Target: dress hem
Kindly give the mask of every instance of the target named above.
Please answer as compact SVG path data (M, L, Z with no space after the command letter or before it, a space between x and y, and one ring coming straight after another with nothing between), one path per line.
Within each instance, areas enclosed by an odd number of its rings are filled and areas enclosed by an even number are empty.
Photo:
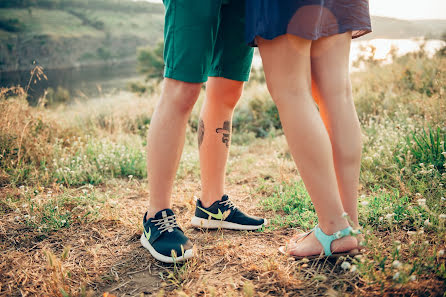
M249 46L253 47L257 47L256 38L257 37L261 37L268 40L272 40L276 38L277 37L287 34L291 34L308 40L317 40L323 37L327 37L339 34L342 34L350 31L355 33L356 31L356 34L352 34L352 39L355 39L372 32L372 31L371 27L363 27L365 28L352 29L350 28L341 30L336 33L325 33L319 34L316 36L302 36L303 34L300 35L296 33L293 33L285 32L281 34L267 35L269 34L259 34L250 39L248 43Z

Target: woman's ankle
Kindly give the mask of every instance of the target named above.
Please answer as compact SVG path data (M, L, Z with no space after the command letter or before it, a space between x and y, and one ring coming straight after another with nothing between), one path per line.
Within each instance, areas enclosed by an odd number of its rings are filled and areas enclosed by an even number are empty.
M330 235L334 234L334 233L344 229L350 227L350 225L348 221L344 218L340 219L342 220L330 221L326 221L326 222L319 220L319 224L318 225L325 234Z

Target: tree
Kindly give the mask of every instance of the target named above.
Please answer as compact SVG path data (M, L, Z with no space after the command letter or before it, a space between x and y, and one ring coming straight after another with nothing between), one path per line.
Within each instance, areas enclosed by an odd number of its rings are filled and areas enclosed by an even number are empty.
M148 47L139 49L137 58L138 62L138 71L141 73L146 75L147 80L152 79L161 80L163 76L164 67L163 52L164 42L160 41L153 47Z

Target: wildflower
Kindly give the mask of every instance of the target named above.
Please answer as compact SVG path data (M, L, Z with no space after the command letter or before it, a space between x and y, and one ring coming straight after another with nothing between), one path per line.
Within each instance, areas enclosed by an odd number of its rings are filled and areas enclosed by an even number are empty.
M402 267L402 263L400 261L396 260L394 262L393 260L392 267L393 267L398 269Z
M357 270L357 266L356 265L352 265L350 271L351 272L355 272Z
M423 206L427 205L426 204L426 199L421 198L417 200L418 205Z
M437 252L438 257L443 257L445 252L444 249L442 249Z
M400 273L398 272L396 272L393 277L393 280L398 280L400 276Z
M88 190L86 189L82 189L83 194L87 194L88 192Z
M382 216L380 217L379 218L380 223L382 220L383 222L383 217Z
M416 280L416 276L415 275L411 275L409 279L411 281L415 281Z
M347 270L351 268L351 264L349 262L345 261L341 264L341 268L345 270Z
M424 222L425 227L426 226L429 226L430 224L429 218L428 220L427 218Z
M446 199L445 197L441 197L441 201L445 201Z
M385 216L386 219L390 219L394 217L392 216L396 215L394 213L390 213Z
M64 224L66 223L66 220L61 220L61 223Z
M364 206L366 206L370 203L367 201L362 201L361 204Z

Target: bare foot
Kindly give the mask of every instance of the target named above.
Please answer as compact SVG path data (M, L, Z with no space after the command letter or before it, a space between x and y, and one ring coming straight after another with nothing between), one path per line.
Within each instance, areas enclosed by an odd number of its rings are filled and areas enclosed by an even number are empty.
M301 239L309 233L312 231L304 232L302 230L302 232L294 234L290 239L288 242L288 244L290 244L295 243Z
M323 252L323 247L315 236L314 232L305 237L301 238L294 242L291 242L287 247L287 253L291 255L299 257L316 256ZM356 238L352 236L347 236L333 241L331 245L331 249L332 253L338 253L351 251L358 248L358 242Z

